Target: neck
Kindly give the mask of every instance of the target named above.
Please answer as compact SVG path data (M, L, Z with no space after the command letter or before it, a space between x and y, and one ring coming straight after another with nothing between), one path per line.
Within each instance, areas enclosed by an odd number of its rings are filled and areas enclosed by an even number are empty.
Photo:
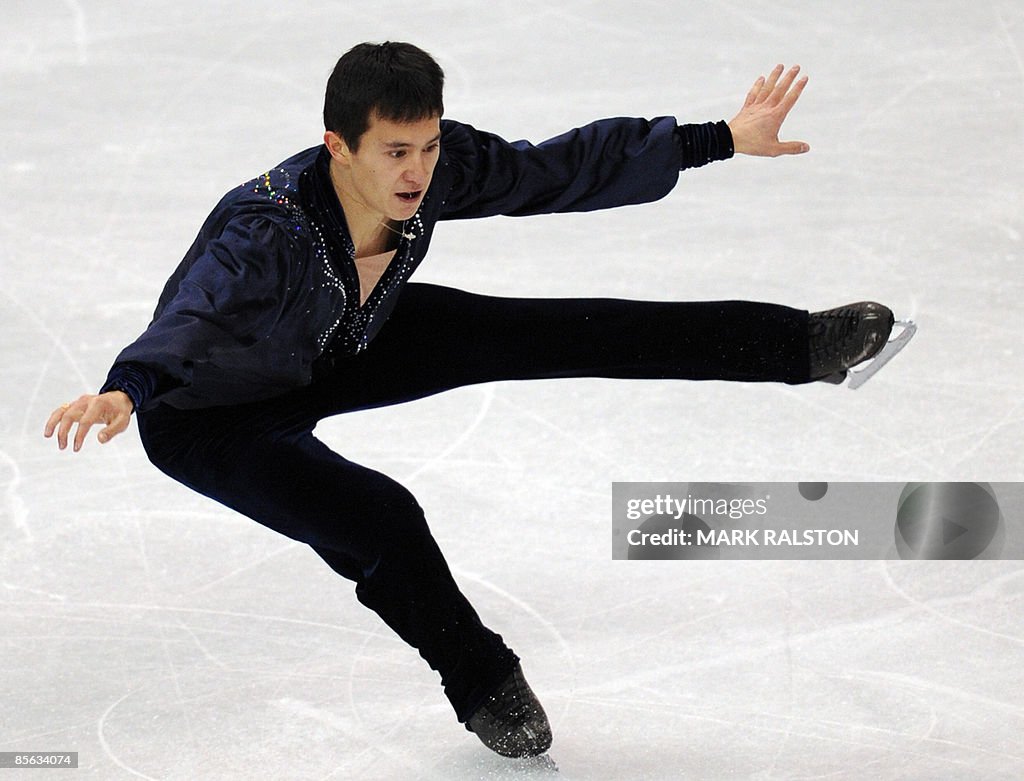
M391 221L383 214L370 209L355 193L355 188L350 186L345 170L332 161L330 167L330 177L335 192L343 211L350 236L355 247L356 255L377 254L386 250L401 231L392 226Z

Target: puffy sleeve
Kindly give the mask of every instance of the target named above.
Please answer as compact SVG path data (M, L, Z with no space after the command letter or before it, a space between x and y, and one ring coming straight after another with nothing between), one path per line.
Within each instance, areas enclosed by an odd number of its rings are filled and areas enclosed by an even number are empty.
M296 266L301 265L303 253L296 251L295 241L282 226L258 216L241 215L229 221L216 237L206 240L186 268L180 268L176 291L170 283L155 317L142 335L119 354L102 390L122 389L131 396L137 410L161 402L185 408L244 403L270 397L309 382L313 357L305 340L288 324L289 292L297 281Z
M681 155L674 117L664 117L652 120L625 118L602 119L535 145L527 141L508 142L495 135L463 124L445 120L442 130L443 159L452 181L442 218L455 219L497 215L518 216L559 212L580 212L653 201L665 196L676 184L681 166Z

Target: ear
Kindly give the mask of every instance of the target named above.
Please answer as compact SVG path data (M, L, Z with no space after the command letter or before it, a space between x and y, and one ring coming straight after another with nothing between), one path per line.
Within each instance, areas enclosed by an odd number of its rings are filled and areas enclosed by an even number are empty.
M341 136L331 130L324 133L324 142L334 160L343 165L348 165L351 159L352 153L347 144Z

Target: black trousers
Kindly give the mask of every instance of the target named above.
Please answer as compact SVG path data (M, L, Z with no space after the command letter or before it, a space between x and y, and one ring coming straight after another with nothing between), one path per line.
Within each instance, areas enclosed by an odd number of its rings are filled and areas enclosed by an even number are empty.
M475 295L434 285L408 284L387 324L364 352L338 361L311 385L261 403L183 411L162 404L137 416L143 443L152 462L171 477L285 535L310 545L337 573L355 582L357 599L375 612L436 670L460 721L465 721L519 661L500 636L486 627L456 584L415 498L401 485L385 475L343 458L311 433L319 420L339 413L400 403L464 385L503 380L582 377L808 382L807 312L769 304L742 302L664 303L595 299L506 299Z

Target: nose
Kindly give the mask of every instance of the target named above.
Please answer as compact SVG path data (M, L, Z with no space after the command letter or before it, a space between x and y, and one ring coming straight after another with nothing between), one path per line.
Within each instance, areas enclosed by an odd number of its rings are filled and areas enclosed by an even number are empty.
M430 164L425 155L409 155L409 164L403 173L403 180L411 184L422 185L428 179L431 171Z

